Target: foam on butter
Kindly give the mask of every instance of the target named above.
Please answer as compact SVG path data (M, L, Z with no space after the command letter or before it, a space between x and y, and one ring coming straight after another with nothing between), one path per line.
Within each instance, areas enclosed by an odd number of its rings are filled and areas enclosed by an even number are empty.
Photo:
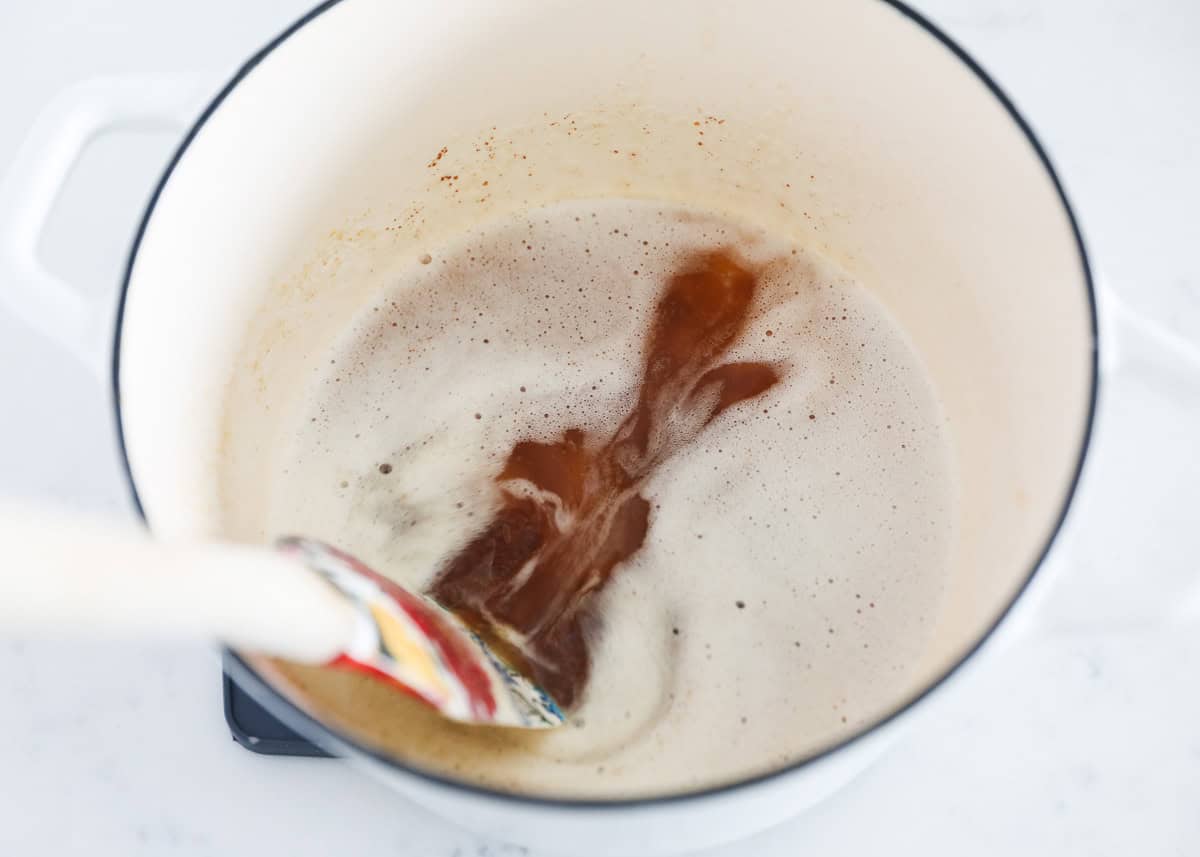
M897 704L936 620L953 526L953 495L946 427L933 391L906 337L866 289L806 250L709 213L651 202L608 200L563 203L493 223L412 261L377 303L364 308L300 401L271 486L268 535L300 533L336 544L411 587L420 587L489 520L498 496L494 478L515 441L555 439L572 426L607 436L627 413L638 382L646 325L664 282L689 253L725 246L767 266L759 287L760 307L729 360L777 361L786 368L779 385L723 414L689 447L659 469L642 492L654 504L648 540L599 596L591 683L569 726L535 735L451 725L420 706L358 677L303 668L288 671L331 719L420 766L502 789L567 797L627 797L699 788L759 773L817 751Z

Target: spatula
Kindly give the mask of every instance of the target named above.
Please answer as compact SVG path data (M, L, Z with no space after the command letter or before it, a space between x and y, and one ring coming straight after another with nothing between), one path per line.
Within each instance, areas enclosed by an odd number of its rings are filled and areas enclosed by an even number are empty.
M496 655L479 636L432 600L408 590L341 551L314 540L295 537L281 538L272 549L220 543L179 544L156 542L144 533L61 514L0 508L0 541L6 560L0 567L0 629L38 635L213 638L241 650L362 673L418 698L448 718L470 724L545 730L561 724L565 717L549 696Z

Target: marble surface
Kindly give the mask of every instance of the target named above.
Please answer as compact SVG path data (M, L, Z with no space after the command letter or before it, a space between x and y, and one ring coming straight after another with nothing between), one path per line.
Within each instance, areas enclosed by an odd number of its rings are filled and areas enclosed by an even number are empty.
M873 768L817 809L755 839L710 852L707 857L865 854L1192 855L1200 851L1200 625L1180 617L1200 578L1200 454L1200 373L1133 347L1106 387L1095 451L1062 545L1063 567L1039 608L1037 634L989 658ZM8 738L0 768L0 855L290 853L462 857L527 853L456 830L336 761L256 757L232 743L222 720L218 657L205 646L94 645L83 650L47 641L0 639L0 734ZM1077 208L1095 260L1114 291L1135 309L1192 342L1200 342L1200 256L1194 252L1200 193L1200 6L1183 0L922 0L916 4L973 53L1011 95L1046 143ZM234 65L307 7L306 0L216 0L203 4L167 4L148 0L59 0L0 6L0 168L6 165L36 113L56 91L75 80L106 73L200 70L219 83ZM0 494L52 498L86 509L131 514L118 469L105 391L78 365L0 313ZM171 134L107 136L91 149L57 207L41 249L49 266L100 296L112 290L144 199L175 141Z

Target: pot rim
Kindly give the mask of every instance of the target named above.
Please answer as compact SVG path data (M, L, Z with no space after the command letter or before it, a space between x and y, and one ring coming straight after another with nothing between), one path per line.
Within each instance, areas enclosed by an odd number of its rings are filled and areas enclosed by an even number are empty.
M475 796L540 807L570 809L628 809L677 804L730 793L741 788L764 784L807 769L876 733L916 707L962 669L989 640L1032 583L1059 534L1076 494L1092 439L1099 391L1099 332L1095 283L1082 232L1061 182L1041 141L1004 91L967 52L927 18L900 0L877 0L912 21L962 62L997 100L1028 141L1051 182L1069 222L1077 250L1087 293L1092 345L1090 395L1078 457L1061 510L1038 556L1002 611L969 650L925 688L857 732L815 754L775 769L730 782L683 792L642 797L611 799L571 799L505 792L425 770L373 748L316 719L265 681L237 652L226 649L226 665L233 665L238 684L303 736L320 735L316 742L365 756L393 770L433 784ZM131 244L118 295L113 335L111 388L120 462L137 515L148 525L131 467L124 435L120 386L120 360L125 306L136 257L160 195L197 134L230 93L266 57L296 33L344 0L324 0L282 31L242 65L200 113L169 160L152 193Z

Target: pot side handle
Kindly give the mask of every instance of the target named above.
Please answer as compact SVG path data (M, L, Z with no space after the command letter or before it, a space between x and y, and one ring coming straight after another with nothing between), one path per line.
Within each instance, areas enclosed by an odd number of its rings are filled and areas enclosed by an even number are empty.
M1143 314L1129 305L1109 287L1101 291L1101 323L1108 340L1115 345L1102 355L1102 368L1106 374L1113 375L1135 363L1160 367L1186 375L1191 382L1188 389L1200 395L1200 344L1172 330L1158 321ZM1200 580L1194 580L1161 612L1160 623L1166 625L1200 627Z
M1156 576L1152 570L1131 568L1129 579L1106 578L1093 580L1085 588L1056 574L1040 585L1035 580L1034 604L1017 619L1015 637L1047 638L1075 632L1140 632L1167 628L1200 627L1200 579L1183 580L1175 571ZM1099 355L1102 382L1096 432L1101 435L1108 418L1127 403L1111 394L1113 379L1145 367L1181 378L1190 390L1200 396L1200 345L1133 307L1109 287L1101 285L1098 304L1102 348ZM1088 576L1075 559L1075 539L1088 533L1091 540L1097 539L1097 524L1084 520L1074 509L1067 527L1065 544L1053 552L1061 561L1059 568L1074 580ZM1190 401L1179 403L1181 419L1198 412ZM1153 499L1134 494L1125 501L1132 505L1152 503ZM1084 485L1111 475L1102 471L1097 474L1085 473ZM1095 466L1095 437L1088 470ZM1095 601L1083 605L1079 599L1095 594ZM1144 532L1140 538L1150 539L1154 536Z
M1200 629L1200 578L1180 574L1178 569L1158 570L1126 564L1097 577L1079 559L1104 548L1106 534L1081 509L1081 497L1077 497L1067 522L1044 564L1051 567L1038 575L993 637L997 650L1006 650L1010 645L1042 642L1078 634L1138 634ZM1101 347L1099 355L1101 386L1092 445L1079 492L1090 493L1089 485L1111 474L1095 470L1104 427L1115 409L1128 403L1112 396L1113 378L1150 367L1182 379L1196 395L1180 405L1182 418L1200 415L1200 345L1131 306L1101 281L1096 291ZM1154 500L1134 493L1122 500L1129 504L1145 504ZM1129 455L1128 450L1109 451L1109 466L1114 455ZM1139 537L1150 540L1154 536L1143 532ZM1088 538L1091 547L1085 547L1080 538Z
M28 326L78 358L92 374L103 374L108 325L112 310L110 296L100 299L86 297L79 289L47 270L37 258L37 243L65 181L82 154L98 136L113 129L154 130L183 128L190 122L209 93L208 75L168 75L149 77L105 77L78 82L57 95L38 116L0 182L0 304Z

